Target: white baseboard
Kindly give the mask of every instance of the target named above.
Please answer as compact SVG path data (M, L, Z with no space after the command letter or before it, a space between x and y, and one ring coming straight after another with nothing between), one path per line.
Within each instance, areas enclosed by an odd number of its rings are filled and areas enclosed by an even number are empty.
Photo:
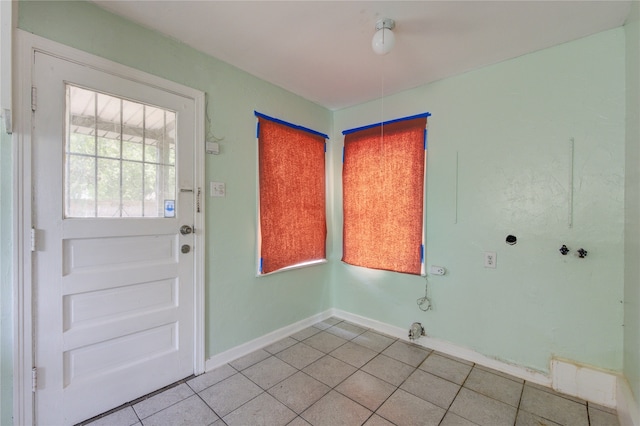
M621 426L640 426L640 408L635 399L632 391L627 381L624 377L618 377L616 393L618 418Z
M640 426L637 404L625 379L613 373L602 371L563 360L555 359L551 361L551 375L549 376L541 372L488 357L468 348L462 347L446 341L426 336L413 341L414 343L436 351L517 377L524 380L552 388L560 392L608 407L618 407L621 426ZM312 325L333 316L402 340L409 341L408 330L334 308L277 330L209 358L206 362L206 371L209 371L273 343Z
M551 378L538 371L514 365L488 357L470 349L456 345L452 343L431 337L426 336L413 341L413 343L468 361L538 384L549 387L551 386ZM387 324L339 310L333 310L335 316L354 323L409 342L408 333L408 327L405 329Z
M205 371L207 372L230 362L254 351L262 348L304 329L318 322L320 322L332 316L332 309L315 315L308 318L269 333L251 341L245 343L213 356L206 360L205 365Z
M553 359L551 362L551 370L552 386L556 391L573 396L608 407L614 408L617 406L616 399L616 392L618 375L612 372L599 370L589 366L581 365L571 361L559 359Z

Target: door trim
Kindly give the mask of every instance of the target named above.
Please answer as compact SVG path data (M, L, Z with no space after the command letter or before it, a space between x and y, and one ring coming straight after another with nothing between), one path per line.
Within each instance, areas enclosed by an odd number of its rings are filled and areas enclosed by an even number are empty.
M20 212L15 215L13 225L16 241L14 252L17 265L14 281L14 384L14 424L34 425L35 402L32 387L32 369L34 365L34 339L32 297L33 293L31 240L32 218L32 146L31 135L32 129L31 92L34 52L38 51L59 58L179 95L194 100L196 112L195 122L194 177L194 191L201 190L200 200L195 199L200 209L195 211L194 224L195 229L194 244L194 374L202 374L205 370L205 298L204 290L205 270L205 206L204 133L205 93L201 91L143 72L18 29L16 35L18 49L17 56L17 78L13 86L17 97L15 106L17 122L14 128L15 146L14 159L13 212Z

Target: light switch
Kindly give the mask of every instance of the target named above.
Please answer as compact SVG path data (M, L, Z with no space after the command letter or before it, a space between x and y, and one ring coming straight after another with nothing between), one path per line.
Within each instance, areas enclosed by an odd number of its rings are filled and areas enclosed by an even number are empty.
M210 196L213 197L224 197L226 193L225 183L223 182L210 182Z

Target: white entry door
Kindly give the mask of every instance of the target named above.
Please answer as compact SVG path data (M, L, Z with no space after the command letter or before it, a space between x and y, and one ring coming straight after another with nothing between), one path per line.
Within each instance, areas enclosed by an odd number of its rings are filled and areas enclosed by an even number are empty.
M37 385L35 396L35 423L45 425L75 424L193 374L195 369L194 332L194 235L191 231L196 207L194 184L195 102L191 99L36 51L34 71L34 126L32 135L35 250L33 257L35 350Z

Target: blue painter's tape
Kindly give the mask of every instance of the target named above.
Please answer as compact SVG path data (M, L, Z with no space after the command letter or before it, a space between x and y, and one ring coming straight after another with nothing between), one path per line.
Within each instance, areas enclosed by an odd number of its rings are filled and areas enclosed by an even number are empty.
M259 138L260 125L259 120L256 125L256 138Z
M327 150L327 144L325 141L324 147L324 151L326 154Z
M424 263L424 247L423 243L420 247L420 260L421 264Z
M342 162L344 165L345 155L345 147L343 147L342 154Z
M254 114L258 117L292 128L310 133L319 136L323 137L325 139L329 139L328 135L322 133L305 127L287 122L276 118L270 117L254 110Z
M424 150L427 150L428 142L428 129L425 128L424 133Z
M425 118L431 116L432 113L426 112L424 113L415 115L401 118L373 124L343 131L342 134L345 135L356 132L376 127L383 125L387 125L402 121L414 119L419 118Z
M260 259L259 272L262 273L263 271L263 258L261 257Z

